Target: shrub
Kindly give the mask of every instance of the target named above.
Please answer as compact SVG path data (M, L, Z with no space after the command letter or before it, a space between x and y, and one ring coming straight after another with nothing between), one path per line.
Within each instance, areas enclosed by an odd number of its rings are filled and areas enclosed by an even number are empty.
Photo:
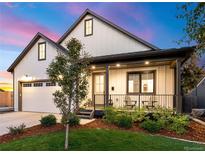
M69 116L62 116L61 123L66 124L67 124L68 120L69 121L69 125L71 126L75 126L80 124L80 120L78 116L76 114L72 113L70 113Z
M174 131L178 134L182 134L186 132L186 128L187 128L189 124L189 120L188 116L182 115L175 115L177 116L172 116L170 124L168 127L168 129Z
M136 110L132 113L132 117L134 122L140 122L144 120L145 120L146 116L146 111L145 113L144 109L139 109L141 110Z
M126 114L120 114L116 116L115 123L117 126L124 128L131 128L133 124L133 121L131 116Z
M105 113L104 117L103 117L106 122L114 124L115 123L115 119L117 115L117 111L114 111L116 110L112 107L109 107L105 108L104 114Z
M24 123L16 127L11 127L13 126L9 127L8 126L9 132L9 133L13 135L22 134L24 130L26 127L26 125Z
M48 115L40 118L42 119L38 121L40 121L42 126L48 127L56 124L56 117L53 115L52 114Z
M158 121L156 121L148 119L144 121L140 124L140 127L152 133L157 132L161 129L162 129L162 126L160 122Z

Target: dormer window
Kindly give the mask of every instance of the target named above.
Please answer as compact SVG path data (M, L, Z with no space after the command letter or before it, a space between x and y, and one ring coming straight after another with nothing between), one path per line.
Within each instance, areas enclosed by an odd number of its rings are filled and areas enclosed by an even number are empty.
M38 43L38 60L46 60L46 42L40 42L42 43Z
M93 19L89 19L85 20L84 25L85 23L84 29L85 27L85 36L89 36L93 34Z

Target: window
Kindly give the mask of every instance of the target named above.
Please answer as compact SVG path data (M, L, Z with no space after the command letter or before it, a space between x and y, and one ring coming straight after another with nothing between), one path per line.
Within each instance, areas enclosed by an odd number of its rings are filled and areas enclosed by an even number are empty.
M52 82L48 82L47 81L46 86L56 86L56 83Z
M23 87L32 87L32 84L30 83L25 83L24 82Z
M140 87L139 89L140 85L140 75L135 73L131 73L130 75L129 73L128 80L128 92L131 93L139 93L140 91Z
M141 74L141 92L144 93L153 93L154 91L154 74L152 73L144 73L146 74Z
M43 85L43 83L41 82L36 82L35 84L34 82L34 87L42 87Z
M94 84L95 88L94 86L95 92L94 90L95 94L100 94L104 93L104 74L97 74L99 75L96 74L94 78L95 82Z
M89 36L93 34L93 19L89 19L85 20L85 36Z
M127 88L127 92L130 93L154 93L154 85L155 81L154 77L154 73L153 71L151 72L134 72L128 73Z
M46 43L44 42L42 42L38 44L38 60L45 60L46 58Z

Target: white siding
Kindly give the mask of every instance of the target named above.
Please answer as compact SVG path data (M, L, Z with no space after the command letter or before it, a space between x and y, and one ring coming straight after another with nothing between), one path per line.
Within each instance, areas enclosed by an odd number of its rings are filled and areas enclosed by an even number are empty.
M43 79L48 79L48 75L46 74L46 70L51 62L55 57L57 54L57 49L51 44L47 42L46 45L46 60L40 61L38 61L38 43L40 42L44 42L45 40L44 41L41 37L37 42L30 50L15 68L14 71L14 78L15 76L14 83L14 107L15 111L18 111L18 81L21 80L22 80L23 76L27 75L31 76L34 80ZM39 95L36 97L41 97L42 94L40 92ZM49 109L49 106L48 107Z
M75 28L67 37L61 44L61 45L65 47L66 42L70 40L71 38L75 38L79 39L84 46L84 51L89 52L91 56L97 56L115 54L131 52L143 51L150 50L150 48L142 44L130 37L124 34L96 18L92 17L91 15L87 15ZM89 18L93 18L93 35L85 37L84 34L84 20Z

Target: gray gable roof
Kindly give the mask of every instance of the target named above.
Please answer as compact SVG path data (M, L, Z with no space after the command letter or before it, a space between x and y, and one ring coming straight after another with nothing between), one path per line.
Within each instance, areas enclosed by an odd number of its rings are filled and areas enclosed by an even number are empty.
M88 9L87 8L84 12L74 23L63 35L63 36L56 42L60 44L72 31L83 19L85 16L89 14L100 20L105 23L116 29L124 34L125 34L137 41L150 48L153 50L158 50L159 48L138 37L122 28L108 20L92 11Z
M41 33L39 31L33 38L23 51L21 53L15 60L7 70L8 72L12 72L17 65L29 51L37 41L41 38L45 39L47 41L53 45L61 51L65 53L67 52L67 49L66 49L60 45L56 43L52 40Z

